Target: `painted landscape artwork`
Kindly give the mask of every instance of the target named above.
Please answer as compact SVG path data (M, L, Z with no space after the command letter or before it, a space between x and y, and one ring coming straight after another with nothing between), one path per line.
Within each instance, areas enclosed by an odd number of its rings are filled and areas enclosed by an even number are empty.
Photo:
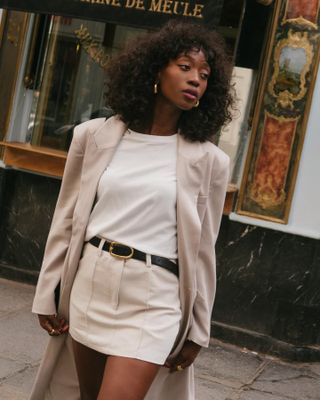
M276 80L276 85L275 90L278 94L281 91L287 90L293 94L297 95L300 90L300 76L307 62L306 51L302 48L296 48L289 46L285 46L282 50L280 54L279 63L279 73Z

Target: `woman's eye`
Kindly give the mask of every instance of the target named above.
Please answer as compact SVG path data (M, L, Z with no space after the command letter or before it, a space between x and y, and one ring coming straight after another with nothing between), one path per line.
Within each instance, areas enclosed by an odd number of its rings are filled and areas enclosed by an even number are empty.
M190 68L190 66L186 64L179 64L178 66L184 71L188 71Z
M209 74L205 73L201 73L200 75L202 79L207 80L209 79Z

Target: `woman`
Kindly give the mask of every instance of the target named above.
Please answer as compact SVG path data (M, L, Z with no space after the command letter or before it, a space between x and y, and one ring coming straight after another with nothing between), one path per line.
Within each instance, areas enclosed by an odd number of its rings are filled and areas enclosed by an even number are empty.
M62 399L82 399L135 400L194 399L192 364L201 348L209 344L211 313L215 291L215 260L214 247L220 223L228 177L228 157L209 141L214 133L231 118L229 111L232 100L229 89L230 68L222 40L217 34L199 26L171 21L158 32L141 39L124 53L115 58L109 68L108 102L117 115L106 120L97 118L76 127L68 156L61 188L46 248L32 311L38 314L41 326L51 335L31 396L31 400ZM54 292L60 281L60 305L56 311Z

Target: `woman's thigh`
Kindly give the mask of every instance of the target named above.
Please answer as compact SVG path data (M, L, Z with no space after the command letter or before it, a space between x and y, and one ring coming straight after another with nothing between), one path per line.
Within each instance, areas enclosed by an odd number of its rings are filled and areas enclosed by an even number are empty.
M107 356L101 353L87 347L72 339L75 360L81 395L81 400L96 400L102 383L106 362Z
M105 367L102 383L97 400L143 400L155 377L161 365L159 365L137 359L115 356L108 356Z

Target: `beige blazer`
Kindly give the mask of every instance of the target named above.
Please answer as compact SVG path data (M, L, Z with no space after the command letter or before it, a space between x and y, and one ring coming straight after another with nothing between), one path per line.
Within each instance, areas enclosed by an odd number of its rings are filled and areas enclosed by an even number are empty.
M208 346L210 335L210 323L216 285L215 256L214 248L220 224L229 173L229 159L221 150L211 143L189 142L179 135L177 152L177 224L178 251L180 274L180 296L182 311L182 324L172 353L172 357L178 353L187 338L203 346ZM86 228L93 205L100 176L108 165L121 138L126 130L126 125L115 115L107 120L100 118L91 120L75 127L73 140L68 155L61 187L46 247L42 266L36 290L32 312L40 314L51 314L56 312L54 300L54 289L61 279L61 291L59 307L59 313L68 319L69 309L69 296L80 258ZM80 398L69 334L50 338L35 381L30 400L61 399L75 400ZM161 368L145 400L194 400L193 366L181 372L169 374L166 368Z

